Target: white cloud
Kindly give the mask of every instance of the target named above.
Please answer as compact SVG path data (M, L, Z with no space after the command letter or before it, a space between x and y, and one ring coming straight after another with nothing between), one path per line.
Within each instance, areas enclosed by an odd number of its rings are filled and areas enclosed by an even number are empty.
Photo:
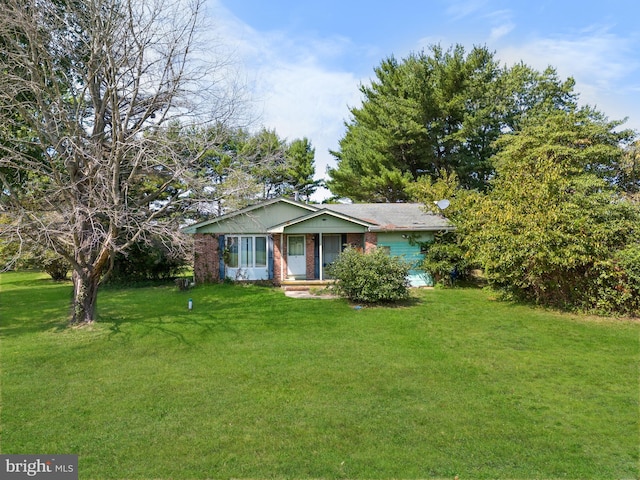
M492 43L507 35L509 33L515 28L514 24L509 22L492 28L490 33L489 42Z
M319 176L323 176L327 166L332 163L328 150L337 148L337 143L343 132L343 123L339 120L348 118L348 105L355 105L359 98L358 91L358 79L348 72L334 72L325 70L313 63L299 64L283 61L275 65L261 68L257 93L264 107L263 114L263 124L269 128L274 128L279 135L290 139L308 137L316 148L316 170Z
M573 77L576 81L576 91L580 93L580 103L593 105L613 119L629 118L629 127L640 129L640 101L637 94L640 83L637 79L640 68L640 60L637 56L638 39L615 35L605 28L591 28L570 36L557 36L545 38L535 38L519 45L508 45L497 49L497 56L508 65L521 61L539 70L543 70L548 66L555 67L560 78Z
M458 20L478 12L486 5L487 1L485 0L464 0L460 1L455 1L447 8L446 13L455 20Z
M628 58L625 53L626 41L605 32L596 32L592 35L586 35L574 38L556 38L538 39L524 46L518 53L526 55L531 60L539 64L545 63L557 66L558 70L576 77L581 77L601 89L612 89L617 80L629 74L638 68L638 60ZM505 54L509 54L508 48Z
M507 9L495 10L483 16L488 24L492 25L489 36L488 42L492 44L508 34L513 31L516 25L512 20L513 12Z
M254 126L274 129L279 136L290 140L307 137L315 148L316 178L324 178L328 166L335 166L333 158L327 151L338 149L338 142L344 131L344 121L349 117L349 107L359 104L359 80L354 73L325 67L321 63L341 54L352 47L348 38L335 36L325 39L312 38L295 40L278 31L258 32L240 21L220 5L212 2L211 6L214 12L219 33L233 48L244 65L252 84L254 102L259 119Z

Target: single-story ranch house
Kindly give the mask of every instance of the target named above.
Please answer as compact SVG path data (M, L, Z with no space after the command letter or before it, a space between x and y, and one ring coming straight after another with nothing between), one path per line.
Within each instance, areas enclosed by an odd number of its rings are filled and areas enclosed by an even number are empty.
M212 219L191 225L183 229L186 233L194 235L195 251L194 274L196 283L216 282L228 278L235 280L269 280L278 286L288 281L330 280L326 269L347 245L351 245L367 251L375 247L386 249L390 255L400 256L417 265L422 257L420 243L433 239L434 232L451 230L452 226L442 215L425 212L421 203L336 204L312 205L284 198L270 200ZM415 269L410 272L410 281L413 286L432 285L432 279L425 273Z

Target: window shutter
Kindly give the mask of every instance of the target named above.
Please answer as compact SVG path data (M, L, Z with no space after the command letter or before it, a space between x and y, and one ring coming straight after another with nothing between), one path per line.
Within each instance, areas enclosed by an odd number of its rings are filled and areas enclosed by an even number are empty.
M225 279L225 271L224 254L224 250L226 246L225 243L225 236L220 234L218 238L219 242L219 278L221 281Z

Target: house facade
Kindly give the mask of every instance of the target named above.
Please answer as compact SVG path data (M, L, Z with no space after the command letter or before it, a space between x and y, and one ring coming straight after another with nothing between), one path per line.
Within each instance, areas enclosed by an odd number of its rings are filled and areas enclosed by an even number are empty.
M272 281L276 286L286 282L317 280L331 280L327 268L348 245L368 251L374 248L384 248L392 255L401 257L417 266L422 259L421 244L433 239L434 233L453 229L450 223L441 215L424 212L422 204L335 204L311 205L285 198L270 200L209 220L186 227L183 231L193 235L195 248L194 273L196 283L209 283L221 281L227 278L238 281ZM409 275L412 286L431 285L433 280L425 273L414 267Z

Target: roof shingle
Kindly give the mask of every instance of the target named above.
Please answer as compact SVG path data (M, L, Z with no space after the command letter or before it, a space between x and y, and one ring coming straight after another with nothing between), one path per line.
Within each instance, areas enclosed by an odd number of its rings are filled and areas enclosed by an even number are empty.
M444 230L451 229L452 225L444 216L431 212L425 212L423 204L414 203L365 203L363 204L327 204L321 206L332 211L360 219L377 226L375 230L383 231L404 230Z

